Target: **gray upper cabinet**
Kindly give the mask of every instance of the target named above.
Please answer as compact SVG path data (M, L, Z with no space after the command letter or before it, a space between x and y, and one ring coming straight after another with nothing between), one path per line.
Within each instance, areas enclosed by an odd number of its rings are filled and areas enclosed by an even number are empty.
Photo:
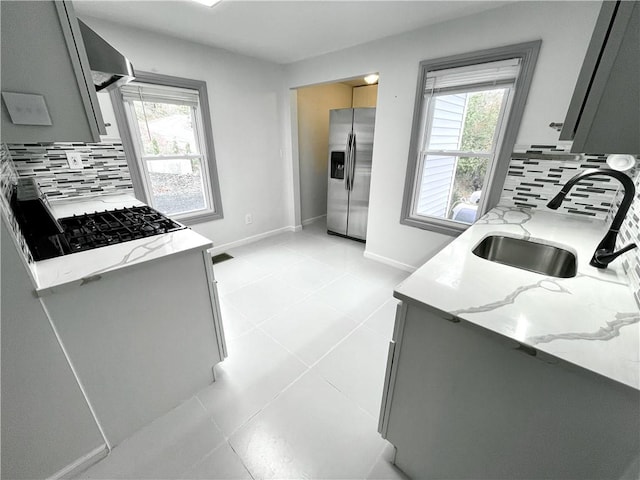
M2 100L2 141L9 143L66 141L97 142L100 134L106 134L90 72L89 64L80 32L78 22L70 2L55 1L1 1L0 5L1 13L1 53L2 65L1 80L2 92L34 94L43 95L51 121L51 125L26 125L13 123Z
M640 154L640 2L632 1L604 1L593 33L560 136L560 140L573 140L572 152L593 153L617 153Z

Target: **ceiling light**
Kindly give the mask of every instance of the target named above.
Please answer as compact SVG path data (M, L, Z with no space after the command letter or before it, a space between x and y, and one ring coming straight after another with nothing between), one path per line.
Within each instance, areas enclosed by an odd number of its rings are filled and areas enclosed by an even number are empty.
M379 77L379 75L377 74L371 74L366 76L365 75L364 79L367 84L374 84L378 81Z
M191 0L197 3L199 3L209 7L211 7L220 2L222 0Z

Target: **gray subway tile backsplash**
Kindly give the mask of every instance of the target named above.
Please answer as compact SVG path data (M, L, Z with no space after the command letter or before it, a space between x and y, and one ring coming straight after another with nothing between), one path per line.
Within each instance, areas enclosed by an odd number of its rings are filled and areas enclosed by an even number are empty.
M54 201L58 199L116 193L133 193L131 178L121 142L103 142L94 144L74 143L62 143L10 144L6 146L19 176L35 176L40 187L50 201ZM83 165L82 169L71 169L67 164L66 151L74 151L80 153Z

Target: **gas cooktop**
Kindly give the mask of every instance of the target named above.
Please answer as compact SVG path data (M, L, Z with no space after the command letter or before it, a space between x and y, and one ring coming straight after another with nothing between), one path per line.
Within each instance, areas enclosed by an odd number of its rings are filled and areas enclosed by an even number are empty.
M57 220L64 232L59 236L65 254L78 252L170 232L186 228L186 227L170 219L148 206L133 207L73 216Z

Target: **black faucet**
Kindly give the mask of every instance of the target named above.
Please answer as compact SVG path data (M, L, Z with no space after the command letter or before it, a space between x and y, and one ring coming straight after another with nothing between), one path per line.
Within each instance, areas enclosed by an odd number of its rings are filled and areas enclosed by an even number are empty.
M624 187L624 196L622 201L614 218L611 226L597 247L589 264L598 268L607 268L608 264L624 253L637 247L636 243L632 243L615 252L614 250L618 233L624 219L635 197L635 187L634 183L630 177L624 173L616 170L608 169L588 169L576 175L572 178L564 185L559 193L547 204L547 207L556 210L562 203L565 197L574 185L581 180L594 176L609 176L615 178L621 182Z

